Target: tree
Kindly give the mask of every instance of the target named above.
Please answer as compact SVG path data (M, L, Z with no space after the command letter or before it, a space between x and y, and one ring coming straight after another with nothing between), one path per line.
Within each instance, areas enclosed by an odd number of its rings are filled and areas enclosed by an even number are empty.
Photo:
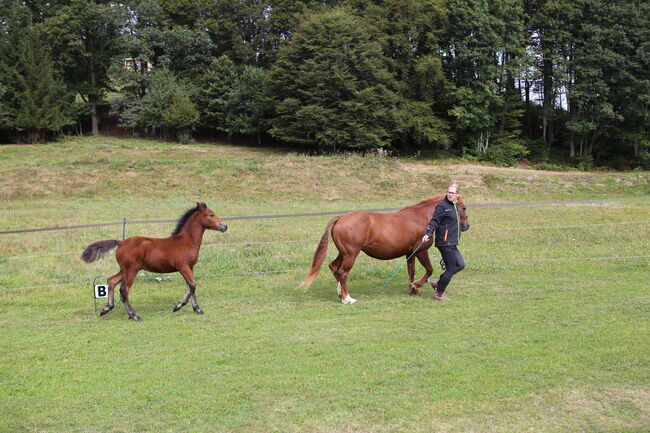
M213 60L208 69L196 82L200 90L197 99L201 114L201 123L208 128L217 130L227 132L229 129L226 123L226 116L228 100L230 94L235 86L237 78L237 71L234 63L227 56L223 55L218 58Z
M154 28L150 29L142 34L142 40L148 51L148 57L153 63L156 68L168 68L178 79L189 79L197 76L207 69L213 59L212 52L215 48L208 35L203 30L193 30L180 27L173 27L168 29Z
M22 140L32 143L44 141L49 133L58 131L65 126L75 122L69 116L68 106L72 103L72 99L65 89L54 68L47 48L42 42L38 31L29 22L23 23L17 21L17 14L13 16L7 24L7 38L0 46L0 90L3 95L0 107L0 127L9 128L19 132Z
M393 90L395 83L372 31L362 20L352 16L347 9L336 9L331 11L306 14L291 40L279 50L277 60L266 81L269 101L274 111L270 120L270 134L278 139L310 146L319 150L360 149L370 149L390 146L393 133L396 129L398 97Z
M66 81L90 107L93 135L99 134L97 106L109 88L108 71L116 57L122 53L123 29L129 18L128 10L123 4L105 0L57 0L46 3L41 11L43 16L41 25L51 45L56 67L64 71Z
M181 143L188 143L191 139L190 128L198 122L199 118L199 113L195 105L190 100L188 96L179 89L174 92L170 105L162 111L162 118L165 125L175 130L177 137Z
M495 138L502 137L508 119L520 114L519 107L512 103L512 97L518 93L515 87L515 80L525 68L526 61L525 51L526 43L522 3L517 0L501 0L489 2L478 0L465 0L451 3L449 11L449 30L444 39L446 53L443 57L445 68L456 88L452 93L453 97L449 113L456 118L457 139L462 151L466 140L476 143L474 150L479 155L485 154L490 146L496 143Z
M640 125L630 125L638 138L642 138L647 131L648 108L650 75L644 67L648 65L648 60L638 50L648 43L638 39L639 33L647 35L648 7L642 8L634 1L609 2L601 0L584 0L581 9L581 22L571 30L575 41L570 64L571 83L569 87L569 110L570 118L566 125L570 133L570 156L589 156L595 153L608 153L607 143L613 141L619 145L625 141L625 132L619 130L618 137L613 137L618 127L626 123L624 119L641 121ZM643 17L645 24L639 25ZM621 149L614 149L619 154ZM634 113L628 110L631 106Z
M226 105L225 125L229 137L233 134L257 134L258 144L261 144L261 120L263 109L262 104L263 82L263 71L259 68L246 66L236 80L235 84L228 94Z
M449 90L449 83L444 73L439 53L439 39L446 25L447 16L444 2L437 0L398 0L390 2L360 2L364 5L357 10L357 14L366 21L367 25L374 27L388 66L394 77L395 90L399 97L397 109L397 134L394 141L396 145L406 146L410 145L425 146L436 143L446 147L450 144L449 129L447 122L441 119L440 114L446 111L441 105Z
M167 125L163 117L163 113L172 103L174 95L180 91L180 86L171 71L164 69L159 69L152 75L147 88L147 92L141 101L142 108L139 114L138 121L140 125L146 128L152 128L153 134L157 130Z

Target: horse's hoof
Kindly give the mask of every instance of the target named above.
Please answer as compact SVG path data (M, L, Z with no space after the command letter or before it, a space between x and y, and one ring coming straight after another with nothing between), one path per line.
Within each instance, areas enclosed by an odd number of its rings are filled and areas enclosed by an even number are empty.
M439 278L436 278L436 279L430 282L430 283L432 287L432 288L437 289L438 287Z
M356 303L357 301L357 300L353 298L348 295L345 299L342 299L342 303L347 305Z
M139 316L135 315L134 315L129 318L137 322L142 322L142 320Z
M102 310L101 310L99 314L101 316L105 315L106 314L112 310L110 309L106 309L106 308Z
M410 294L408 295L416 296L421 294L422 292L422 291L414 287L411 287L408 293Z
M202 315L205 313L199 308L195 308L194 310L196 314Z
M183 307L183 304L176 304L173 309L173 312L175 312L179 310Z

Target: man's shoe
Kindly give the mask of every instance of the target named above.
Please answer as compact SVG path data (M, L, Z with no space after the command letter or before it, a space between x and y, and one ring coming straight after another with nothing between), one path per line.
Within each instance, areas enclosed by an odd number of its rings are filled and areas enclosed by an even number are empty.
M436 292L435 297L434 295L434 300L443 301L449 301L450 299L443 294L445 293Z

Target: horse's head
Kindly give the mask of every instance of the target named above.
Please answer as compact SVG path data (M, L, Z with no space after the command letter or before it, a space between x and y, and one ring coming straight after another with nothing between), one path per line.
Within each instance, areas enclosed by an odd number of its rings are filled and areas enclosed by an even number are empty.
M200 222L202 226L209 229L218 230L222 232L226 231L228 227L221 218L218 217L213 210L209 209L205 203L197 203L197 207L196 210L199 216Z
M460 230L463 232L469 230L470 226L466 210L466 206L464 204L460 195L459 195L457 199L457 207L460 221L459 222L460 226Z

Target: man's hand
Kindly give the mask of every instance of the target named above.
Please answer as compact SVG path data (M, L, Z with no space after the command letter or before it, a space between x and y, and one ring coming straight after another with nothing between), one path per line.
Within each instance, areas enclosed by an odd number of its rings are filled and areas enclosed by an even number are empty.
M427 242L430 238L429 236L425 234L422 239L422 243L423 243Z

